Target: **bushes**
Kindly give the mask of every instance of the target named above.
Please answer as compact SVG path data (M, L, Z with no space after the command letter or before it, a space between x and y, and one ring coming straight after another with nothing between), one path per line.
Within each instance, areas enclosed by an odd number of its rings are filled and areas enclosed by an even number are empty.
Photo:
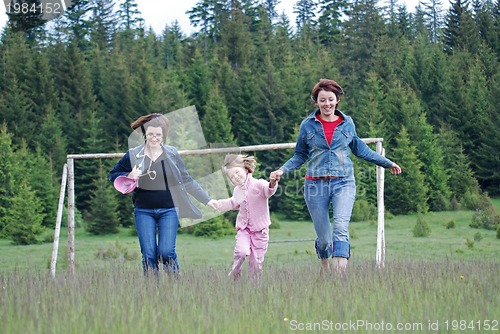
M110 259L115 260L119 259L126 260L134 260L139 258L138 252L134 251L130 252L127 247L123 245L116 241L115 244L109 245L107 249L103 247L99 247L95 255L96 258L103 260Z
M451 229L455 228L456 225L454 220L451 220L446 223L446 227L447 229Z
M373 205L369 203L366 199L360 199L355 201L351 217L351 222L368 221L374 219L376 219L377 213L377 208Z
M195 236L203 236L212 238L217 239L223 236L227 235L231 235L235 233L234 226L232 222L227 218L225 214L213 218L205 222L187 227L180 230L181 233L193 234Z
M430 235L431 231L431 230L428 223L424 218L422 214L418 214L417 219L417 221L413 229L413 236L416 237L426 237Z
M493 206L488 206L481 209L476 209L476 211L473 215L472 220L469 226L473 228L484 228L490 230L496 230L500 222L500 217L496 210Z
M490 198L486 192L480 193L473 193L469 191L465 193L460 202L461 206L465 209L471 210L475 210L475 213L473 215L472 220L469 226L473 228L484 228L490 230L496 230L498 225L500 224L500 217Z

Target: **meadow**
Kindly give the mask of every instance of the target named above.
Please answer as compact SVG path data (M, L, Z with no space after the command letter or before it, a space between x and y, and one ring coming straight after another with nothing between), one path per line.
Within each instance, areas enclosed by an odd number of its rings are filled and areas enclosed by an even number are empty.
M376 267L375 259L377 226L370 222L351 222L352 254L347 275L319 277L319 264L314 251L313 241L289 242L315 238L312 223L279 220L280 229L271 229L271 239L262 277L256 282L245 277L236 283L226 276L231 264L234 236L228 236L216 240L179 234L177 247L182 273L178 279L164 274L154 277L144 277L141 269L138 242L129 230L124 229L118 235L91 237L81 228L77 229L75 247L75 276L67 275L66 230L62 230L56 278L51 278L48 269L52 248L50 243L27 246L12 246L8 240L0 240L0 333L291 333L295 332L384 333L479 333L500 332L500 302L497 294L500 289L500 240L495 238L495 232L469 228L472 210L426 214L425 218L431 227L431 235L424 238L414 238L411 231L417 216L398 216L386 221L386 262L383 270ZM452 219L456 228L448 229L444 226Z

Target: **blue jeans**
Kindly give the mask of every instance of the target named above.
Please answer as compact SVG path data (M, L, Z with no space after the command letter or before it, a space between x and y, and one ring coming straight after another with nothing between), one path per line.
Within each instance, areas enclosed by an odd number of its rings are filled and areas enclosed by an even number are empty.
M142 256L142 263L145 274L150 270L157 272L159 268L159 263L163 263L163 268L168 272L178 272L179 266L175 249L177 232L179 223L177 208L168 208L150 209L134 208L134 213L136 229L138 235ZM158 229L158 242L156 235Z
M304 195L307 206L314 225L317 237L315 244L317 254L319 259L326 259L332 256L337 257L350 258L350 252L349 233L348 228L351 216L355 198L356 190L355 180L353 176L322 180L305 180L304 191ZM331 202L333 209L333 232L332 234L329 212Z

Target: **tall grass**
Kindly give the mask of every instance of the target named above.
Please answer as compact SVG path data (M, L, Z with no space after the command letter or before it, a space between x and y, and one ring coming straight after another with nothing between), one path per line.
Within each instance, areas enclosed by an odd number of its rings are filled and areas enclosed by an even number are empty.
M260 280L254 281L244 277L236 283L227 277L225 268L204 266L186 267L179 279L163 274L156 277L146 277L138 270L110 264L108 269L81 269L73 278L62 274L53 279L40 272L28 273L22 271L0 274L0 333L240 333L290 333L302 329L306 332L326 331L348 333L391 332L374 329L401 324L413 326L411 330L391 331L405 333L479 333L478 328L452 331L452 320L475 321L500 320L500 303L498 299L500 262L462 262L446 261L438 262L392 261L383 269L377 269L372 261L358 261L351 264L345 277L332 276L320 277L318 263L300 264L290 263L266 267ZM429 330L429 324L439 322L439 330ZM334 329L343 324L352 326L340 331ZM444 325L448 320L448 331Z
M126 230L111 236L90 236L82 228L76 231L76 272L74 277L67 276L66 229L62 231L56 279L49 278L48 267L53 244L12 246L8 240L0 240L0 334L7 333L249 333L335 332L340 333L489 333L500 331L499 262L500 242L493 231L470 229L472 210L425 214L431 228L430 237L413 238L412 231L418 216L398 216L386 222L387 259L385 269L377 269L374 263L377 225L370 222L352 222L352 256L346 277L331 276L321 279L313 241L280 243L275 241L315 238L312 223L280 221L281 229L273 229L262 277L258 282L245 278L236 283L226 277L232 262L234 235L215 240L180 234L176 244L183 276L177 279L163 274L156 277L146 277L142 275L137 237ZM129 255L110 260L108 254L114 254L114 250ZM467 247L466 240L474 240L474 247ZM409 327L397 331L397 323ZM451 219L455 228L446 228ZM490 331L484 330L488 320ZM481 239L474 237L480 231Z

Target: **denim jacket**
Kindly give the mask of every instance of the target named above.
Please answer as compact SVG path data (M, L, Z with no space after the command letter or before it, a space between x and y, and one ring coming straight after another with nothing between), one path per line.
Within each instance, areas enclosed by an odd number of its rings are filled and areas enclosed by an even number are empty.
M204 189L190 176L178 152L173 146L163 145L163 152L166 157L165 161L167 166L171 171L173 175L172 179L167 179L168 185L175 205L179 212L179 218L186 218L199 219L202 215L200 210L189 200L188 193L192 195L198 201L206 205L211 199ZM133 166L140 166L144 174L144 144L129 150L113 168L110 172L109 179L112 183L119 175L126 175L131 172Z
M342 116L343 120L335 129L333 138L330 145L328 145L321 122L317 118L317 109L305 119L301 123L298 137L293 157L288 160L280 169L285 173L298 169L302 165L308 160L307 171L307 175L314 177L325 177L329 176L342 177L352 176L354 174L352 161L350 158L350 151L359 158L376 164L385 168L389 168L393 165L392 161L377 153L359 138L356 132L354 123L351 117L344 114L336 109L336 114Z

